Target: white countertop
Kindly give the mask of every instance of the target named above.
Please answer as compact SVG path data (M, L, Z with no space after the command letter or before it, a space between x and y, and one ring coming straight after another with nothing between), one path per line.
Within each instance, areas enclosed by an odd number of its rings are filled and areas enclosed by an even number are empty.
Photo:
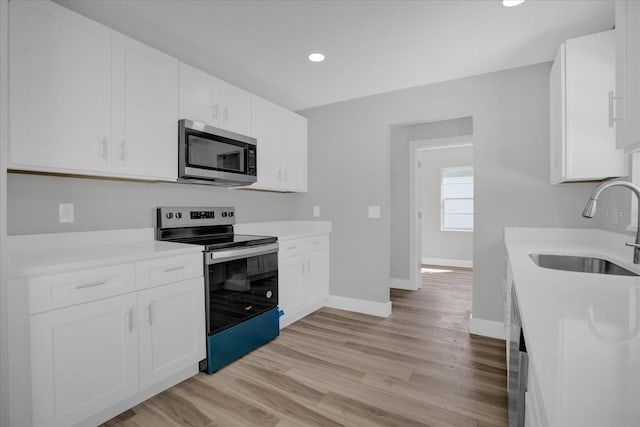
M511 265L529 356L534 368L546 425L568 427L640 426L640 277L633 277L571 272L540 268L529 257L529 253L551 253L594 256L611 260L625 268L640 273L640 266L632 264L633 249L624 245L631 237L595 229L505 228L505 242Z
M242 234L251 234L260 235L277 236L279 240L287 240L331 233L332 226L330 221L274 221L270 222L251 223L235 224L234 229L235 233Z
M198 245L155 241L152 228L147 229L139 229L87 232L59 233L16 236L8 236L8 274L10 278L60 273L77 270L138 261L148 259L202 252L203 247Z

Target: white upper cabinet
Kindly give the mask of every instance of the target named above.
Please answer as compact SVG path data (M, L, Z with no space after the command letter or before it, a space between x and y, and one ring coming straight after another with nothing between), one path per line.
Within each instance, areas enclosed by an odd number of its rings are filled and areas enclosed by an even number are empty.
M257 140L258 180L251 188L279 191L307 192L307 122L305 118L261 98L254 96L252 102L252 133Z
M220 80L215 77L186 64L180 62L180 94L179 98L180 102L180 119L187 119L199 122L215 127L220 127L219 119L220 113L220 107L219 103L220 93Z
M245 135L251 135L251 94L239 88L221 81L220 90L220 96L221 116L220 127L230 131Z
M596 180L627 175L627 163L624 151L616 148L616 132L613 119L614 112L611 98L615 89L615 49L614 30L567 40L561 45L550 73L550 105L551 183Z
M616 79L615 118L617 130L617 146L628 152L640 150L640 1L618 0L615 3L616 47Z
M180 63L180 118L193 120L212 126L221 128L244 135L251 135L251 96L248 92L222 81L215 77L184 63Z
M172 180L177 179L178 91L178 61L174 58L118 33L113 32L113 119L112 123L113 135L113 170L122 174Z
M110 167L111 117L111 30L53 3L46 1L11 1L10 6L10 127L9 168L24 169L72 171L108 171Z

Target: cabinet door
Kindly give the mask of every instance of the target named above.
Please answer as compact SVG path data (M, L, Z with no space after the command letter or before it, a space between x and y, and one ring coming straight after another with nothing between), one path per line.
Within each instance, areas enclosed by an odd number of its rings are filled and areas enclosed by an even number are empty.
M206 333L205 329L204 282L202 277L142 291L138 295L140 334L140 384L143 389L189 366L196 366L198 362L206 357L205 350Z
M154 179L177 180L178 101L178 60L118 33L113 33L113 146L113 155L112 170L122 175Z
M284 311L284 315L280 323L286 325L287 320L293 318L299 313L303 311L305 304L305 280L306 266L305 262L306 258L303 256L296 256L279 261L278 270L278 289L279 307Z
M281 161L283 173L282 181L284 189L291 191L307 192L307 122L306 118L285 110L285 114L283 115L281 125L283 129L283 134L281 154Z
M609 92L615 90L615 41L614 30L566 40L566 170L568 179L579 180L587 180L626 175L626 162L622 151L616 149L615 128L609 121Z
M219 110L220 80L215 77L186 64L180 62L180 92L179 96L180 100L180 119L187 119L192 120L216 127L219 127Z
M230 131L244 135L250 135L251 131L251 94L241 89L222 81L220 82L220 96L221 116L220 127Z
M627 152L640 150L640 8L640 2L634 1L624 1L618 0L615 5L616 43L616 95L620 97L615 104L616 108L615 117L622 120L617 121L617 147L624 148Z
M305 294L305 305L308 307L321 302L329 295L329 255L328 251L320 251L309 254L306 263Z
M284 113L282 108L270 102L258 97L252 96L252 134L257 140L257 181L252 187L277 190L281 188L282 184L281 153L282 135L283 126L280 119Z
M110 70L111 64L111 30L52 2L46 1L11 1L10 6L10 127L9 162L12 168L49 171L108 171L110 167L109 155L111 112Z
M69 426L110 406L134 394L138 389L138 342L135 318L136 296L129 294L31 316L31 343L33 420L34 426Z

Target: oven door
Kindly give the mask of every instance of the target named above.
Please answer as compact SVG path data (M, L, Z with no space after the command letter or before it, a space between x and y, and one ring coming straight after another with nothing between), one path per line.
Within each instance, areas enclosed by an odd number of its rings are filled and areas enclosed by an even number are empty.
M278 303L278 261L277 257L278 243L243 248L206 252L205 257L206 270L205 275L207 334L211 335L242 322L276 307Z

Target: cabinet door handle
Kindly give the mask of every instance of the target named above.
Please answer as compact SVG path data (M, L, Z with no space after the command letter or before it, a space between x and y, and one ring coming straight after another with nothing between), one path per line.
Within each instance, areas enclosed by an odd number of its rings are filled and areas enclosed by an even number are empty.
M305 266L303 262L301 265L301 274L303 274L304 276L305 272Z
M614 96L613 90L608 92L609 110L609 119L608 124L609 128L613 127L615 122L624 120L621 118L616 118L614 112L614 105L615 101L621 100L623 98L619 96Z
M287 182L288 182L288 170L285 170L284 173L284 181Z
M126 327L131 334L133 331L133 308L132 308L130 309L129 309L126 315Z
M216 105L212 105L212 116L215 120L216 119L218 118L218 104L214 104Z
M224 122L228 122L229 116L229 112L227 107L226 106L223 110L223 120Z
M97 281L99 282L94 282L76 285L75 288L76 289L81 289L99 286L107 284L106 283L106 281Z
M250 311L253 307L253 305L248 305L250 306L247 306L243 309L246 311Z
M126 159L126 140L122 140L120 144L121 153L120 158L123 161L127 160Z
M310 261L307 261L307 273L310 273L311 269L311 266Z
M106 159L108 155L108 139L105 137L104 137L101 142L101 149L100 158L102 159Z
M152 303L151 303L146 307L145 312L146 310L146 320L148 325L151 326L152 324Z
M185 267L183 264L182 266L174 267L165 269L164 272L166 273L181 270L185 269Z

